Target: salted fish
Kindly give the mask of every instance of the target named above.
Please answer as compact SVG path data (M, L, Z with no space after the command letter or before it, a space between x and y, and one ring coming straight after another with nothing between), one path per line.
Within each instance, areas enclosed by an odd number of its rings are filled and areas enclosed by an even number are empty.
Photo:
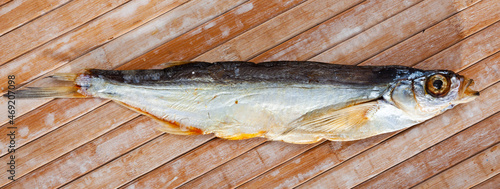
M81 98L98 97L112 100L140 113L153 118L164 126L160 130L173 134L191 135L196 134L214 134L218 137L234 140L260 137L292 143L313 143L324 139L338 141L357 140L380 134L404 129L429 119L460 103L469 102L478 96L479 92L469 89L473 81L451 71L443 70L423 70L401 66L353 66L304 61L275 61L256 64L249 62L191 62L162 69L138 70L111 70L89 69L85 73L71 74L66 73L56 74L52 78L73 82L71 86L32 88L16 91L16 98Z

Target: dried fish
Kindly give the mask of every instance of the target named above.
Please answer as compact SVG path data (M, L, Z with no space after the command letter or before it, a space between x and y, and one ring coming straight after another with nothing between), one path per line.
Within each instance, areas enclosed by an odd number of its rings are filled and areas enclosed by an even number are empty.
M143 70L108 70L90 69L80 74L56 74L52 78L74 82L70 87L58 87L30 88L16 92L16 97L25 98L53 97L60 98L81 98L96 97L110 99L142 114L152 117L164 126L161 130L169 133L187 135L212 133L219 137L233 140L260 137L292 143L313 143L324 139L340 141L361 139L380 134L404 129L431 118L458 104L468 102L476 98L480 93L469 89L474 82L451 71L443 70L423 70L400 66L356 66L298 61L276 61L256 64L249 62L192 62L163 69Z

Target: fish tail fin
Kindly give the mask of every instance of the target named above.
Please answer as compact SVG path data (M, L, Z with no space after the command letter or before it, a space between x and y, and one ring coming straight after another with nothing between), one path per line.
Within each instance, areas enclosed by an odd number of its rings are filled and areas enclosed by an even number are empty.
M45 87L27 87L23 89L7 93L3 95L5 97L14 96L17 98L90 98L91 96L86 94L81 91L82 87L75 83L71 83L70 86ZM75 82L79 76L79 74L65 73L57 73L48 77L51 78L62 81L71 81ZM84 80L85 78L81 79Z
M26 89L18 90L17 90L12 93L7 93L2 96L7 97L13 95L17 98L86 98L91 97L86 95L79 92L79 87L75 86L53 87L27 87Z

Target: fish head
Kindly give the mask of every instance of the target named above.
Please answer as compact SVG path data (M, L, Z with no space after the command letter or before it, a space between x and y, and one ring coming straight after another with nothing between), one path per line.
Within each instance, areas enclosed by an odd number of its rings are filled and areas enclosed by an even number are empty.
M391 101L399 108L403 110L417 120L425 120L435 116L449 109L453 108L457 104L469 102L479 96L479 92L469 88L474 84L473 80L450 71L444 70L434 70L432 71L426 71L418 77L400 81L394 86L388 97L383 97L387 100Z

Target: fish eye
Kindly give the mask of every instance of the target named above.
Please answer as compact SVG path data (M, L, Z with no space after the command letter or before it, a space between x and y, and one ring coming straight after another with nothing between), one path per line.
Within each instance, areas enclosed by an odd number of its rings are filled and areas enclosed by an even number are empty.
M435 80L433 83L433 87L439 90L442 88L443 82L444 81L439 80Z
M442 97L446 95L449 92L451 83L448 77L445 76L440 74L436 74L427 78L426 85L426 92L435 97Z

